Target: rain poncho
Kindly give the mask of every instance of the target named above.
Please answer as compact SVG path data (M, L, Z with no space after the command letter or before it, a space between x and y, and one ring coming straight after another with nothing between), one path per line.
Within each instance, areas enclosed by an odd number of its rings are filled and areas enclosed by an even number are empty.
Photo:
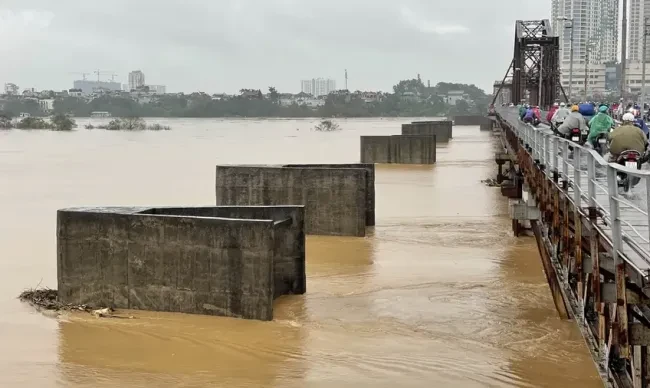
M590 128L589 133L587 140L588 142L592 142L596 139L599 134L604 133L609 133L609 130L613 127L614 121L610 116L605 113L600 112L590 120L589 124Z
M581 133L585 133L589 130L582 115L578 112L571 112L567 117L562 125L558 126L558 132L562 134L562 135L566 135L570 134L571 130L577 128L581 129Z
M617 156L622 152L628 150L635 150L643 155L646 149L647 143L647 137L637 126L627 124L629 125L623 125L617 128L609 134L610 142L610 152L613 157Z

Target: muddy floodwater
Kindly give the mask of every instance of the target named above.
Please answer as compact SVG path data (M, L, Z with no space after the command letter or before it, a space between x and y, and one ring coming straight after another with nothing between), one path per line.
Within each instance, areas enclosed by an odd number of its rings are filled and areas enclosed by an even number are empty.
M78 313L66 319L46 317L15 299L23 289L39 285L56 288L56 209L80 205L214 205L214 166L219 163L342 163L359 161L359 136L367 134L398 134L405 119L339 120L342 131L329 133L310 132L314 120L160 120L174 129L161 132L117 132L82 129L87 120L78 120L79 130L69 133L12 130L0 132L0 387L42 388L53 387L319 387L600 387L601 383L577 327L557 318L533 238L512 238L506 202L497 189L483 186L480 180L495 176L493 136L474 127L455 127L452 143L439 146L437 166L376 165L376 224L365 238L307 237L307 294L278 298L272 323L180 314L133 312L136 320L98 319Z

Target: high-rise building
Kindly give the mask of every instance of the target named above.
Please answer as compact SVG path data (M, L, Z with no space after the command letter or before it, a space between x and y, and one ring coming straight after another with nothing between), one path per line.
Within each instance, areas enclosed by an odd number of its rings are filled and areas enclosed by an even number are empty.
M116 91L120 91L122 89L122 85L118 82L106 81L78 80L75 80L73 83L73 88L81 90L83 95L88 95L100 90Z
M327 95L337 89L335 80L329 79L315 78L317 79L305 80L301 80L301 91L305 93L310 94L316 97Z
M628 61L634 63L639 63L642 61L643 51L643 44L644 22L645 18L650 18L650 0L628 0L630 11L628 19L629 23L628 46L629 48ZM650 57L650 43L649 41L646 50L646 62L648 62Z
M571 36L573 28L573 82L572 89L573 93L584 93L585 81L585 61L588 61L588 82L587 87L588 93L605 90L605 78L604 63L616 62L618 53L619 0L552 0L552 28L560 38L560 68L562 73L561 82L564 88L568 88L571 51ZM568 18L572 21L564 21L559 18Z
M137 70L129 73L129 86L130 90L135 90L144 86L145 84L145 76L143 72L139 70Z

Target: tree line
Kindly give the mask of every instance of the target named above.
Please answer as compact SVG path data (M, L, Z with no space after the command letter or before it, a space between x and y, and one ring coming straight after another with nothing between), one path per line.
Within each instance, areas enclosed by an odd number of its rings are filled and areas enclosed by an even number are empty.
M474 85L450 83L440 83L431 87L425 86L420 79L402 80L393 87L393 93L384 95L380 101L366 102L359 93L336 92L327 96L322 106L312 108L304 104L295 103L288 105L280 103L282 95L272 86L266 94L254 89L241 89L241 95L218 100L205 93L179 94L169 94L156 96L146 103L139 102L134 98L104 95L89 101L75 97L58 98L54 102L53 111L47 114L64 114L79 117L88 117L94 111L108 111L115 117L291 117L364 117L439 116L471 114L485 114L491 98L482 90ZM9 116L15 116L23 111L37 117L46 115L36 101L15 99L5 102L3 112ZM468 97L468 101L460 100L451 105L446 103L444 97L448 92L462 89Z

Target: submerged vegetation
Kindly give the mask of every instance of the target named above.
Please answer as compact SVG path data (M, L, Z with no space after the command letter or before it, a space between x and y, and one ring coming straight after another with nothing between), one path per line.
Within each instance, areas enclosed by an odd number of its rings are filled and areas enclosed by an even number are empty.
M324 132L337 131L341 130L340 126L330 120L324 120L319 124L314 127L314 130Z
M171 127L162 125L158 123L156 123L149 125L142 118L136 117L124 117L111 120L108 124L104 125L94 126L91 124L84 125L86 129L94 129L117 130L127 130L131 131L150 130L156 131L163 130L170 130Z
M17 121L12 120L10 116L0 114L0 129L9 129L13 128L38 130L43 129L59 131L69 131L77 126L75 120L63 114L58 114L48 119L46 119L39 117L25 117Z

